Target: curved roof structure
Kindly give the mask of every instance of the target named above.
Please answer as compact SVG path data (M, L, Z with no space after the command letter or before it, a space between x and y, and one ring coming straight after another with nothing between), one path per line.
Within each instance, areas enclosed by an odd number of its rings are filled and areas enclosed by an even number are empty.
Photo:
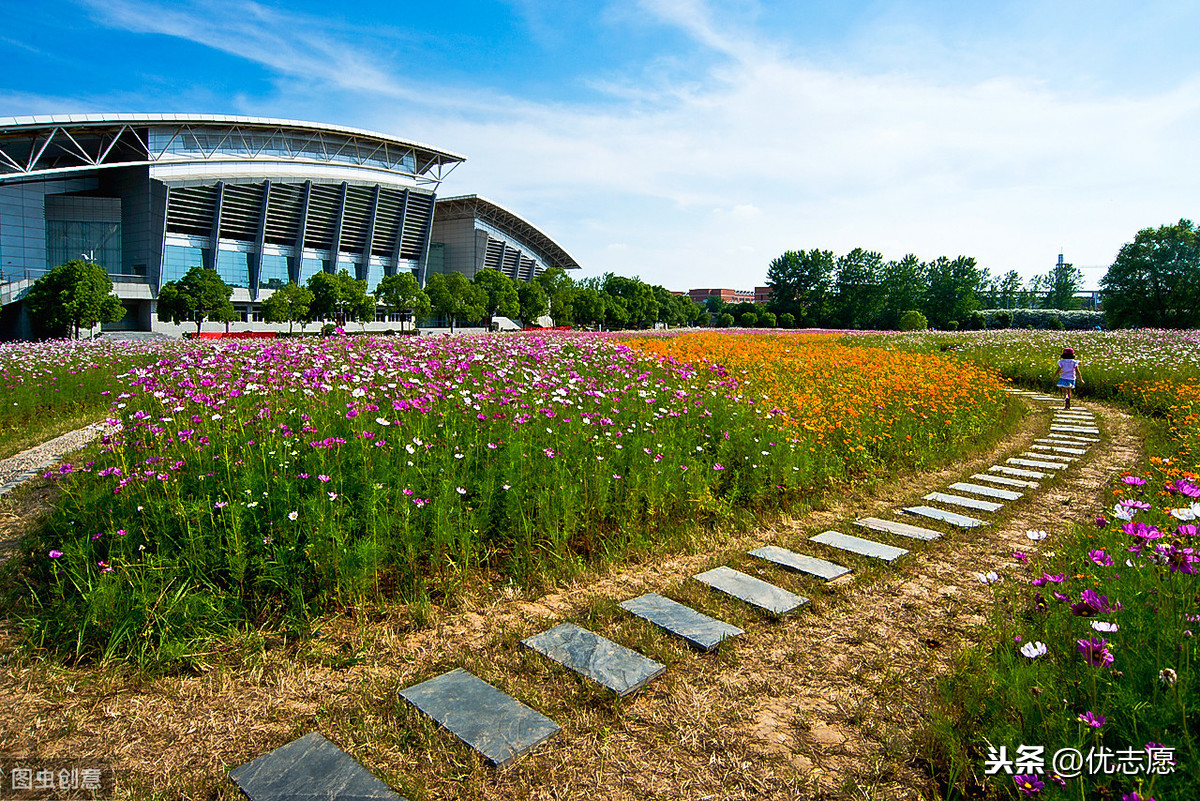
M147 165L169 172L173 178L187 178L188 165L214 166L220 164L236 172L238 165L286 164L315 165L384 174L400 174L418 184L438 184L465 156L381 133L334 125L256 117L197 114L85 114L0 118L0 183L56 176L108 167Z
M528 244L541 252L550 266L567 270L580 268L579 263L563 248L547 235L518 215L479 195L463 195L436 199L435 220L474 217L488 223L502 232Z

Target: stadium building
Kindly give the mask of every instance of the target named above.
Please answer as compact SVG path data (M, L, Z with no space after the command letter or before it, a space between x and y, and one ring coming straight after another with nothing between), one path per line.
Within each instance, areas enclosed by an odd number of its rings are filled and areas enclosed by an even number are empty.
M407 269L424 284L429 274L447 269L468 274L489 267L526 280L552 266L579 267L563 250L534 226L495 204L472 195L438 202L436 194L443 179L466 158L452 152L374 132L316 123L217 115L117 114L0 118L0 337L29 335L29 325L19 301L41 274L70 259L85 258L105 266L126 309L126 319L106 328L179 332L180 328L158 321L155 306L159 289L197 265L215 269L234 290L232 299L246 323L258 323L260 302L288 281L303 284L314 272L346 270L374 289L382 277Z

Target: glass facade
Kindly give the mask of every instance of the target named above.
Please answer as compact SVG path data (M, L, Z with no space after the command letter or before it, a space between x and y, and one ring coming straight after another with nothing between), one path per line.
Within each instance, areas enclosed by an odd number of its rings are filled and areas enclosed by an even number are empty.
M281 255L271 254L263 254L262 259L259 278L260 287L274 289L288 283L290 279L289 269L293 258Z
M46 221L46 262L49 269L74 259L87 259L104 267L110 275L122 274L122 256L121 227L119 222Z
M204 267L208 250L197 247L167 244L164 249L163 278L164 282L180 280L192 267Z
M304 285L311 276L319 272L328 271L329 260L305 257L301 263L300 284Z
M369 263L366 277L367 283L367 293L373 293L384 276L383 266L376 263Z
M216 270L224 282L231 287L240 287L244 288L249 286L249 262L250 254L236 251L219 250L216 265Z

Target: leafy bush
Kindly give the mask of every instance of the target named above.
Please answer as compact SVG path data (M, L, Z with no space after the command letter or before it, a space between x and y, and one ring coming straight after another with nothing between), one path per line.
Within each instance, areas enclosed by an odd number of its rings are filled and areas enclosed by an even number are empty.
M794 315L789 312L784 312L778 316L778 323L779 327L789 329L794 328L796 323Z
M1002 310L984 310L987 328L994 329L1013 327L1018 328L1031 328L1045 330L1087 330L1103 327L1105 317L1103 312L1079 310L1013 309L1015 310L1000 309Z
M945 330L950 331L957 331L959 328L959 320L948 320L945 326Z
M994 311L991 316L985 315L986 323L986 328L997 329L1006 329L1012 327L1013 319L1012 313L1007 310Z
M910 310L902 315L899 321L898 328L902 331L927 330L928 322L924 314L916 310Z
M721 314L717 319L717 327L726 328L732 327L735 321L733 315L727 312Z
M743 327L755 327L758 323L758 315L753 312L747 312L743 314L742 313L740 322Z
M760 314L758 323L760 327L774 328L777 324L777 319L775 313L767 311Z
M981 330L985 328L986 324L986 318L981 311L974 311L969 316L964 326L964 330Z

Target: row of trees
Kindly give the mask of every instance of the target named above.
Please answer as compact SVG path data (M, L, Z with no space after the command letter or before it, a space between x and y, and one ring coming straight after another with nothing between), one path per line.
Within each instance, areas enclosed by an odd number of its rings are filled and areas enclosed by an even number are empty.
M924 263L911 253L898 260L885 261L880 253L857 248L840 257L827 250L788 251L770 263L766 279L773 293L766 310L780 316L791 315L799 327L833 327L853 329L897 329L904 314L919 310L934 328L956 327L978 309L1043 307L1067 310L1079 307L1075 295L1082 283L1082 273L1070 263L1057 264L1046 276L1038 276L1025 286L1016 270L995 279L971 257L941 257Z
M1177 224L1139 230L1133 242L1124 244L1100 283L1102 303L1108 327L1152 327L1182 329L1200 328L1200 232L1189 219L1181 219Z
M609 328L646 328L658 323L670 326L693 325L705 317L703 308L684 296L674 295L663 287L649 285L639 279L608 274L575 282L565 271L554 267L528 282L515 280L496 270L480 270L471 281L460 273L432 274L422 289L413 274L405 272L383 278L372 295L367 293L366 282L352 277L346 272L313 274L303 287L291 282L276 290L263 303L264 319L271 322L305 325L315 321L372 321L379 305L391 312L422 318L434 312L453 327L457 321L475 322L497 316L519 319L532 326L548 314L556 325L577 325ZM179 280L166 283L159 292L158 317L176 323L195 322L198 333L204 320L227 322L238 318L230 299L232 291L213 269L194 267Z

